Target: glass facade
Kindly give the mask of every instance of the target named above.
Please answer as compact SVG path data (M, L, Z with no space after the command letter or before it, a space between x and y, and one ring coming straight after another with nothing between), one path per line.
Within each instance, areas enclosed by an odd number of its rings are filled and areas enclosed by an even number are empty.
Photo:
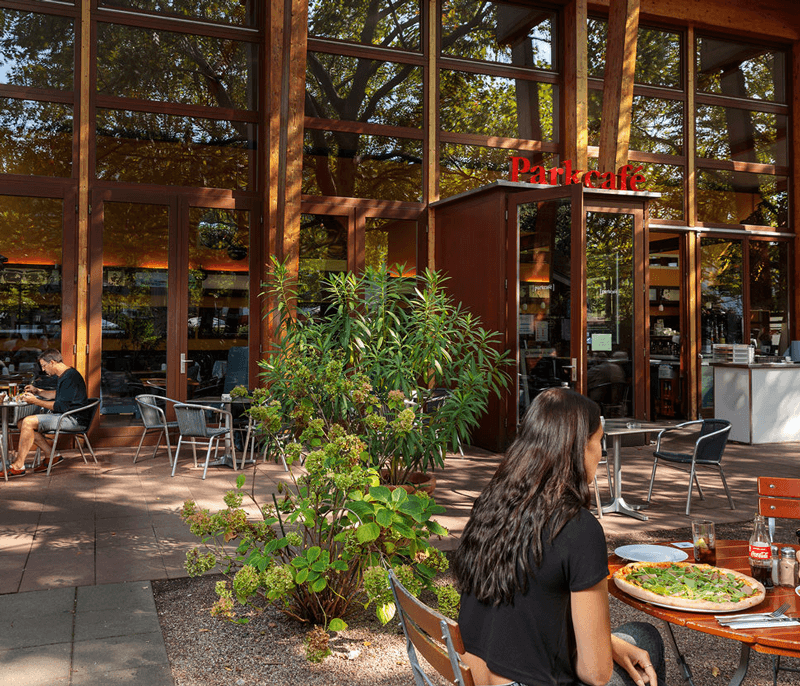
M561 28L567 11L550 3L465 0L308 2L307 51L291 68L276 67L269 8L252 0L96 0L83 15L84 2L0 1L0 224L28 232L0 250L9 260L0 274L6 332L74 347L80 326L100 337L101 349L93 358L104 400L100 422L131 422L130 399L140 387L110 374L165 380L171 391L190 398L205 381L218 380L232 350L259 349L248 314L259 306L254 287L271 250L299 255L303 308L323 313L322 274L385 264L410 276L436 261L425 230L429 204L509 177L512 155L547 168L559 165L573 142L565 140L563 124L572 86ZM659 239L651 243L650 270L688 257L672 227L696 229L701 235L687 264L700 263L702 350L718 340L774 340L793 328L791 299L793 154L788 42L777 37L745 38L725 29L692 29L678 21L648 15L638 34L628 161L647 177L646 189L662 194L649 205ZM588 166L598 166L608 20L597 5L588 21ZM587 261L592 322L626 320L594 296L607 245L589 242ZM661 291L651 303L676 308L682 324L697 314L694 296L679 289L668 306ZM178 349L198 365L194 380L172 372ZM92 36L88 62L81 64L79 35ZM78 279L84 268L103 280L102 287ZM86 322L65 321L75 317L77 301L86 312ZM300 227L282 227L280 221L301 215ZM223 227L221 242L211 244L212 227ZM289 120L302 124L300 133L288 132ZM39 331L45 317L60 325ZM141 308L157 313L144 323Z

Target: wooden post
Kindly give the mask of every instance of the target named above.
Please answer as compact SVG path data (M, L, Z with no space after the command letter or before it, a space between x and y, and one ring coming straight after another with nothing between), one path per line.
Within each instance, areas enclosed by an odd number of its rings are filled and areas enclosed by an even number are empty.
M303 159L305 81L308 22L308 8L306 0L286 0L286 11L290 12L289 25L289 34L284 36L284 74L287 85L286 92L286 137L284 178L285 186L285 206L283 220L283 255L288 259L293 271L297 272L299 265L299 233L300 227Z
M797 294L797 286L800 275L800 183L798 183L797 175L800 168L800 107L800 42L794 42L791 50L792 62L791 102L792 108L792 134L790 138L793 142L791 156L794 175L791 180L790 201L791 212L790 225L795 232L793 270L792 278L790 283L794 285L791 289L790 304L791 309L790 318L791 323L790 340L800 340L800 298Z
M77 264L75 347L74 366L86 379L88 370L89 282L89 242L90 220L89 208L90 204L89 183L90 96L91 92L90 70L91 44L91 0L82 0L80 19L81 24L80 59L81 68L78 77L79 101L81 105L78 109L78 197L77 248L76 252Z
M612 0L610 4L604 83L604 91L599 150L599 170L614 172L628 162L628 154L639 17L640 0Z
M563 151L564 159L573 160L574 169L588 169L588 105L587 0L572 0L565 9L564 34L564 90Z
M439 109L438 76L438 46L436 25L432 18L437 17L437 0L430 0L427 4L427 13L428 19L425 23L425 37L428 55L426 63L427 76L426 83L426 98L427 106L426 117L428 134L425 141L427 161L425 167L426 178L425 201L427 205L439 199L438 192L438 172L439 168L438 159L439 150L438 139L439 122L438 113ZM427 211L427 265L417 265L417 274L422 273L425 267L436 269L435 240L436 231L435 222L435 214L430 207Z

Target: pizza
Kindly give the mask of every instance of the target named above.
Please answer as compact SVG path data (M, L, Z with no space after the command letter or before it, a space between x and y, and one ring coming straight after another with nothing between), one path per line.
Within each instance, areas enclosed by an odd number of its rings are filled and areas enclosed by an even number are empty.
M612 577L619 588L639 600L678 609L714 612L728 612L746 609L761 603L765 597L765 587L753 578L729 569L686 562L637 562L626 565L613 573Z

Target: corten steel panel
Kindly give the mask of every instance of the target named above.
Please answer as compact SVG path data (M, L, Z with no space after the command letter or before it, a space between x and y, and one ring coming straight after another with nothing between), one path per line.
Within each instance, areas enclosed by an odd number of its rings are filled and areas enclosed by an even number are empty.
M505 289L506 267L506 222L505 217L507 190L499 187L489 187L466 197L434 207L436 228L436 266L449 277L446 287L450 294L480 319L484 328L501 332L503 349L507 348L506 333L506 302ZM491 394L487 413L472 434L470 443L494 451L505 450L504 404Z

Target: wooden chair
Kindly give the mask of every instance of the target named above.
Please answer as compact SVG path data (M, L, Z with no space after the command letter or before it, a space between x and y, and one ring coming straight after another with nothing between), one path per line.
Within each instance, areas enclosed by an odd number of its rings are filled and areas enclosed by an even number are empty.
M450 683L459 686L476 686L469 666L463 663L460 657L465 651L458 624L453 620L445 617L413 597L390 569L389 574L390 582L401 624L407 643L407 650L416 686L436 686L425 673L417 658L417 650L436 671Z
M786 478L758 477L757 482L759 499L758 504L758 513L767 518L770 538L773 538L775 530L775 519L780 518L800 520L800 478ZM800 669L792 667L780 667L780 656L772 656L773 678L773 684L777 686L777 675L779 670L800 673Z

